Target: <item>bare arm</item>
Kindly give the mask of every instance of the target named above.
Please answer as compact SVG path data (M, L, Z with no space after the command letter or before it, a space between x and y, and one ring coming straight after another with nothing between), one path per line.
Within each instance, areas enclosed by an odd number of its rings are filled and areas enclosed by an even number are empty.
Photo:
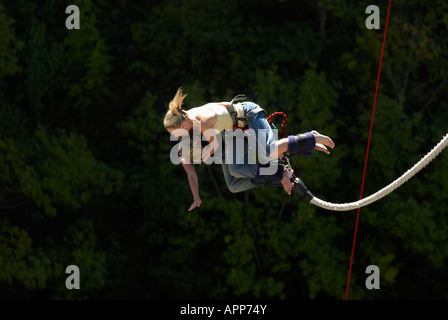
M196 126L200 128L201 132L203 133L203 137L209 144L203 148L202 153L202 161L206 161L210 156L214 154L215 150L219 147L219 143L218 143L216 134L217 134L219 130L213 129L213 125L216 121L216 114L213 114L214 118L212 117L208 117L201 115L197 115L193 124L194 128Z
M190 207L188 211L192 211L195 207L199 207L202 201L201 200L199 195L198 184L198 180L196 172L193 164L191 163L187 164L187 163L182 162L182 164L187 174L188 179L191 191L193 195L194 201Z

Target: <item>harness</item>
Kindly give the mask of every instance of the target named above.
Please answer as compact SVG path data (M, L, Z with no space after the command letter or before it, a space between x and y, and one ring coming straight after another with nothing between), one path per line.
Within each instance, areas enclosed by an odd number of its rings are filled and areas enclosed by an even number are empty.
M248 126L246 117L238 117L237 111L235 110L234 105L237 102L245 100L246 96L243 94L239 94L233 98L230 103L228 109L233 122L233 130L241 129L243 131L248 129ZM280 159L280 163L288 171L290 180L293 182L298 183L299 178L295 175L291 165L288 157L289 153ZM286 138L286 134L284 126L285 126L287 119L287 115L282 112L274 112L273 114L269 115L266 119L271 126L271 127L275 128L272 123L272 118L276 116L283 116L283 121L281 127L283 138ZM238 126L238 121L244 122L244 127Z
M245 100L246 96L243 94L239 94L232 99L229 105L228 109L233 122L233 130L239 129L243 130L247 130L248 128L247 121L246 117L238 117L237 111L236 111L234 107L234 103ZM244 125L243 127L239 126L238 125L238 121L240 121L245 124Z

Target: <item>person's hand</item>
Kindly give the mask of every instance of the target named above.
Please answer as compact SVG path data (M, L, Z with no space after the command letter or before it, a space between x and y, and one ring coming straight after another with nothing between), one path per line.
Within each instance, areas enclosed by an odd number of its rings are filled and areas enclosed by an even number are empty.
M316 131L314 130L310 132L313 134L314 134L316 140L315 149L316 150L324 152L327 154L331 154L330 153L326 147L334 148L335 145L331 138L327 137L329 136L322 135Z
M196 207L200 207L201 203L202 202L200 198L199 198L195 200L194 201L188 210L189 211L193 210Z

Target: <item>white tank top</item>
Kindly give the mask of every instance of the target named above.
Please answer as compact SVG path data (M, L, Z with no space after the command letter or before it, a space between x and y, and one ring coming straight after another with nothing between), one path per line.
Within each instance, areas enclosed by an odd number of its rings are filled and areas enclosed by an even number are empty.
M217 116L217 121L212 127L220 132L226 129L233 129L233 122L229 112L226 107L217 103L211 103L200 107L193 108L187 111L188 116L190 120L195 121L195 117L199 114L206 108L214 112ZM234 104L234 107L237 112L237 117L244 117L244 111L241 103L236 103L238 104ZM243 126L240 120L239 126Z

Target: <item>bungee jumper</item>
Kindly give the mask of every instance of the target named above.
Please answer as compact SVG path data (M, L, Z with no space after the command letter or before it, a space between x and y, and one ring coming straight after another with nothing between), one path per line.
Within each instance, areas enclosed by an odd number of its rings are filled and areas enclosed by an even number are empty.
M232 156L229 160L226 156L221 163L227 187L233 193L241 192L266 185L282 186L288 195L294 192L302 196L308 201L312 200L312 195L300 179L295 176L288 160L299 155L309 157L314 149L329 154L327 147L334 148L335 144L332 139L314 130L306 133L288 136L278 140L275 139L271 119L266 117L266 112L258 105L249 101L244 101L246 96L238 95L229 102L209 103L202 106L186 110L181 107L185 96L180 87L171 101L163 123L169 133L176 135L176 129L183 129L191 135L194 128L199 128L200 132L206 137L208 144L217 139L216 134L208 136L204 134L212 129L217 133L236 130L251 130L257 143L258 150L266 150L266 154L258 153L257 156L265 161L256 163L249 161L251 151L249 147L245 146L243 161L236 161L237 145L233 144ZM181 158L181 162L187 174L190 187L194 200L189 209L190 211L201 204L198 187L198 178L193 165L185 156ZM277 164L276 171L269 174L263 173L263 168L269 167L268 161Z
M405 183L426 166L448 146L448 133L443 138L423 158L401 176L382 189L367 197L350 203L333 203L322 200L314 196L300 179L296 177L288 159L297 155L310 156L312 150L318 150L329 154L327 147L334 148L334 142L328 137L314 131L287 137L284 132L284 126L287 116L279 111L268 117L263 109L254 103L249 101L238 103L238 101L245 100L245 96L241 95L237 96L229 102L209 103L202 106L188 110L182 110L182 103L186 95L181 94L183 89L179 88L174 98L170 103L164 119L164 126L170 134L174 134L176 130L182 128L190 135L193 127L199 127L201 133L205 133L208 129L212 129L219 134L225 130L245 130L252 129L257 137L257 141L263 150L268 150L267 154L270 161L274 162L280 160L276 171L270 175L262 175L261 170L267 165L259 163L249 163L248 158L249 151L245 146L243 162L235 163L235 156L228 164L228 158L222 162L223 172L227 186L231 192L240 192L264 185L282 186L289 195L294 192L302 196L307 202L331 211L350 211L368 205L384 197ZM181 162L187 174L194 200L188 211L198 208L202 202L199 196L197 175L193 165L182 156ZM284 120L282 124L283 139L275 140L272 129L276 129L270 117L279 114L284 115ZM216 135L207 136L207 142L211 143L216 139ZM193 153L190 149L190 160ZM182 139L181 134L177 138Z

